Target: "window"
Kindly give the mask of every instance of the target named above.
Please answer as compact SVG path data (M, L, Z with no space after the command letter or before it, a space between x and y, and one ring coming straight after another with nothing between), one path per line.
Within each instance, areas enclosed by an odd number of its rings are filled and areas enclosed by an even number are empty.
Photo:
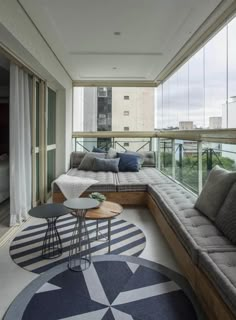
M129 111L124 111L123 115L124 113L124 116L129 116Z
M124 131L129 131L129 127L124 127Z
M129 96L127 95L128 96L124 96L124 100L129 100Z
M129 147L129 142L124 142L124 147Z

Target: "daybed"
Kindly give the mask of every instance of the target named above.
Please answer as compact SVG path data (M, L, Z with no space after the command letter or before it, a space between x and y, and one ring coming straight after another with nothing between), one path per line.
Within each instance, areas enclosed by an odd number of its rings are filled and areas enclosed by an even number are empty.
M120 172L116 173L106 172L97 172L77 170L78 164L82 155L79 153L72 153L71 158L72 169L68 173L70 176L76 174L80 176L84 176L99 180L99 183L92 186L82 195L85 196L91 192L96 191L104 193L109 200L117 201L121 204L145 205L149 208L162 232L170 246L184 274L189 281L204 309L209 319L218 319L222 320L235 319L236 311L236 246L217 228L216 224L194 207L197 197L193 194L158 171L155 167L155 155L152 151L145 156L149 159L147 168L144 161L142 169L138 172ZM53 197L53 202L62 202L64 198L56 184L54 184Z

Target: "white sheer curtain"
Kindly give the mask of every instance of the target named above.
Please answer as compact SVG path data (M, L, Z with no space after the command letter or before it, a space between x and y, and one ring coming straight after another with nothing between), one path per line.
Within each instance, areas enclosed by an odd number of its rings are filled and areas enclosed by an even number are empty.
M19 224L28 217L28 213L27 213L31 206L31 140L30 117L30 101L29 78L28 74L16 65L12 63L10 67L10 225Z

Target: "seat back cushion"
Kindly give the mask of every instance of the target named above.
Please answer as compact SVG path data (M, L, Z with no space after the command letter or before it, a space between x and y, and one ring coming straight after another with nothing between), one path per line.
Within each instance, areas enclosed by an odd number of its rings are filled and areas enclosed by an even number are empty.
M78 168L79 170L92 171L93 169L93 165L95 157L96 158L100 158L104 159L106 155L106 153L99 153L91 152L87 152L81 162Z
M210 219L214 221L226 197L234 182L236 182L236 172L230 172L217 166L215 166L211 171L201 193L198 198L195 204L195 208L199 210L204 214Z
M219 212L216 218L215 222L218 228L223 232L225 236L235 244L236 244L236 183L234 183Z
M117 172L119 171L119 167L118 167L120 159L121 158L109 159L103 159L95 158L93 164L93 171L102 171L109 172L109 171L113 172Z
M71 153L70 162L70 167L73 168L78 168L78 167L80 164L86 153L87 152L80 152L76 151L78 152L73 152Z

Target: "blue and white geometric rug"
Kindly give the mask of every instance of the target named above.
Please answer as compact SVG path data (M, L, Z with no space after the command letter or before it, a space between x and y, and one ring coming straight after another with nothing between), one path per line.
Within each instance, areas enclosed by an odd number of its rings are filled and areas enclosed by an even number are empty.
M68 256L71 236L75 222L75 218L71 215L65 215L67 216L60 217L57 222L57 228L62 241L63 253L60 257L51 260L42 258L41 253L42 245L47 225L46 223L42 223L30 226L26 228L17 235L12 242L10 248L10 255L14 262L21 267L29 271L37 273L41 273L46 271L53 267L62 263L68 261ZM145 247L146 241L145 236L139 228L133 224L123 220L115 218L111 220L111 254L117 254L139 256ZM97 241L96 240L96 221L87 220L86 223L89 231L91 243L91 251L92 255L102 255L107 254L108 250L107 242L102 239ZM99 230L107 237L107 221L103 221L99 222Z
M82 272L72 272L67 269L67 263L58 266L42 274L20 293L12 304L5 315L4 320L43 320L55 320L59 319L76 320L185 320L205 319L195 298L186 280L180 275L163 266L140 258L129 256L107 255L93 257L93 262L88 269Z

